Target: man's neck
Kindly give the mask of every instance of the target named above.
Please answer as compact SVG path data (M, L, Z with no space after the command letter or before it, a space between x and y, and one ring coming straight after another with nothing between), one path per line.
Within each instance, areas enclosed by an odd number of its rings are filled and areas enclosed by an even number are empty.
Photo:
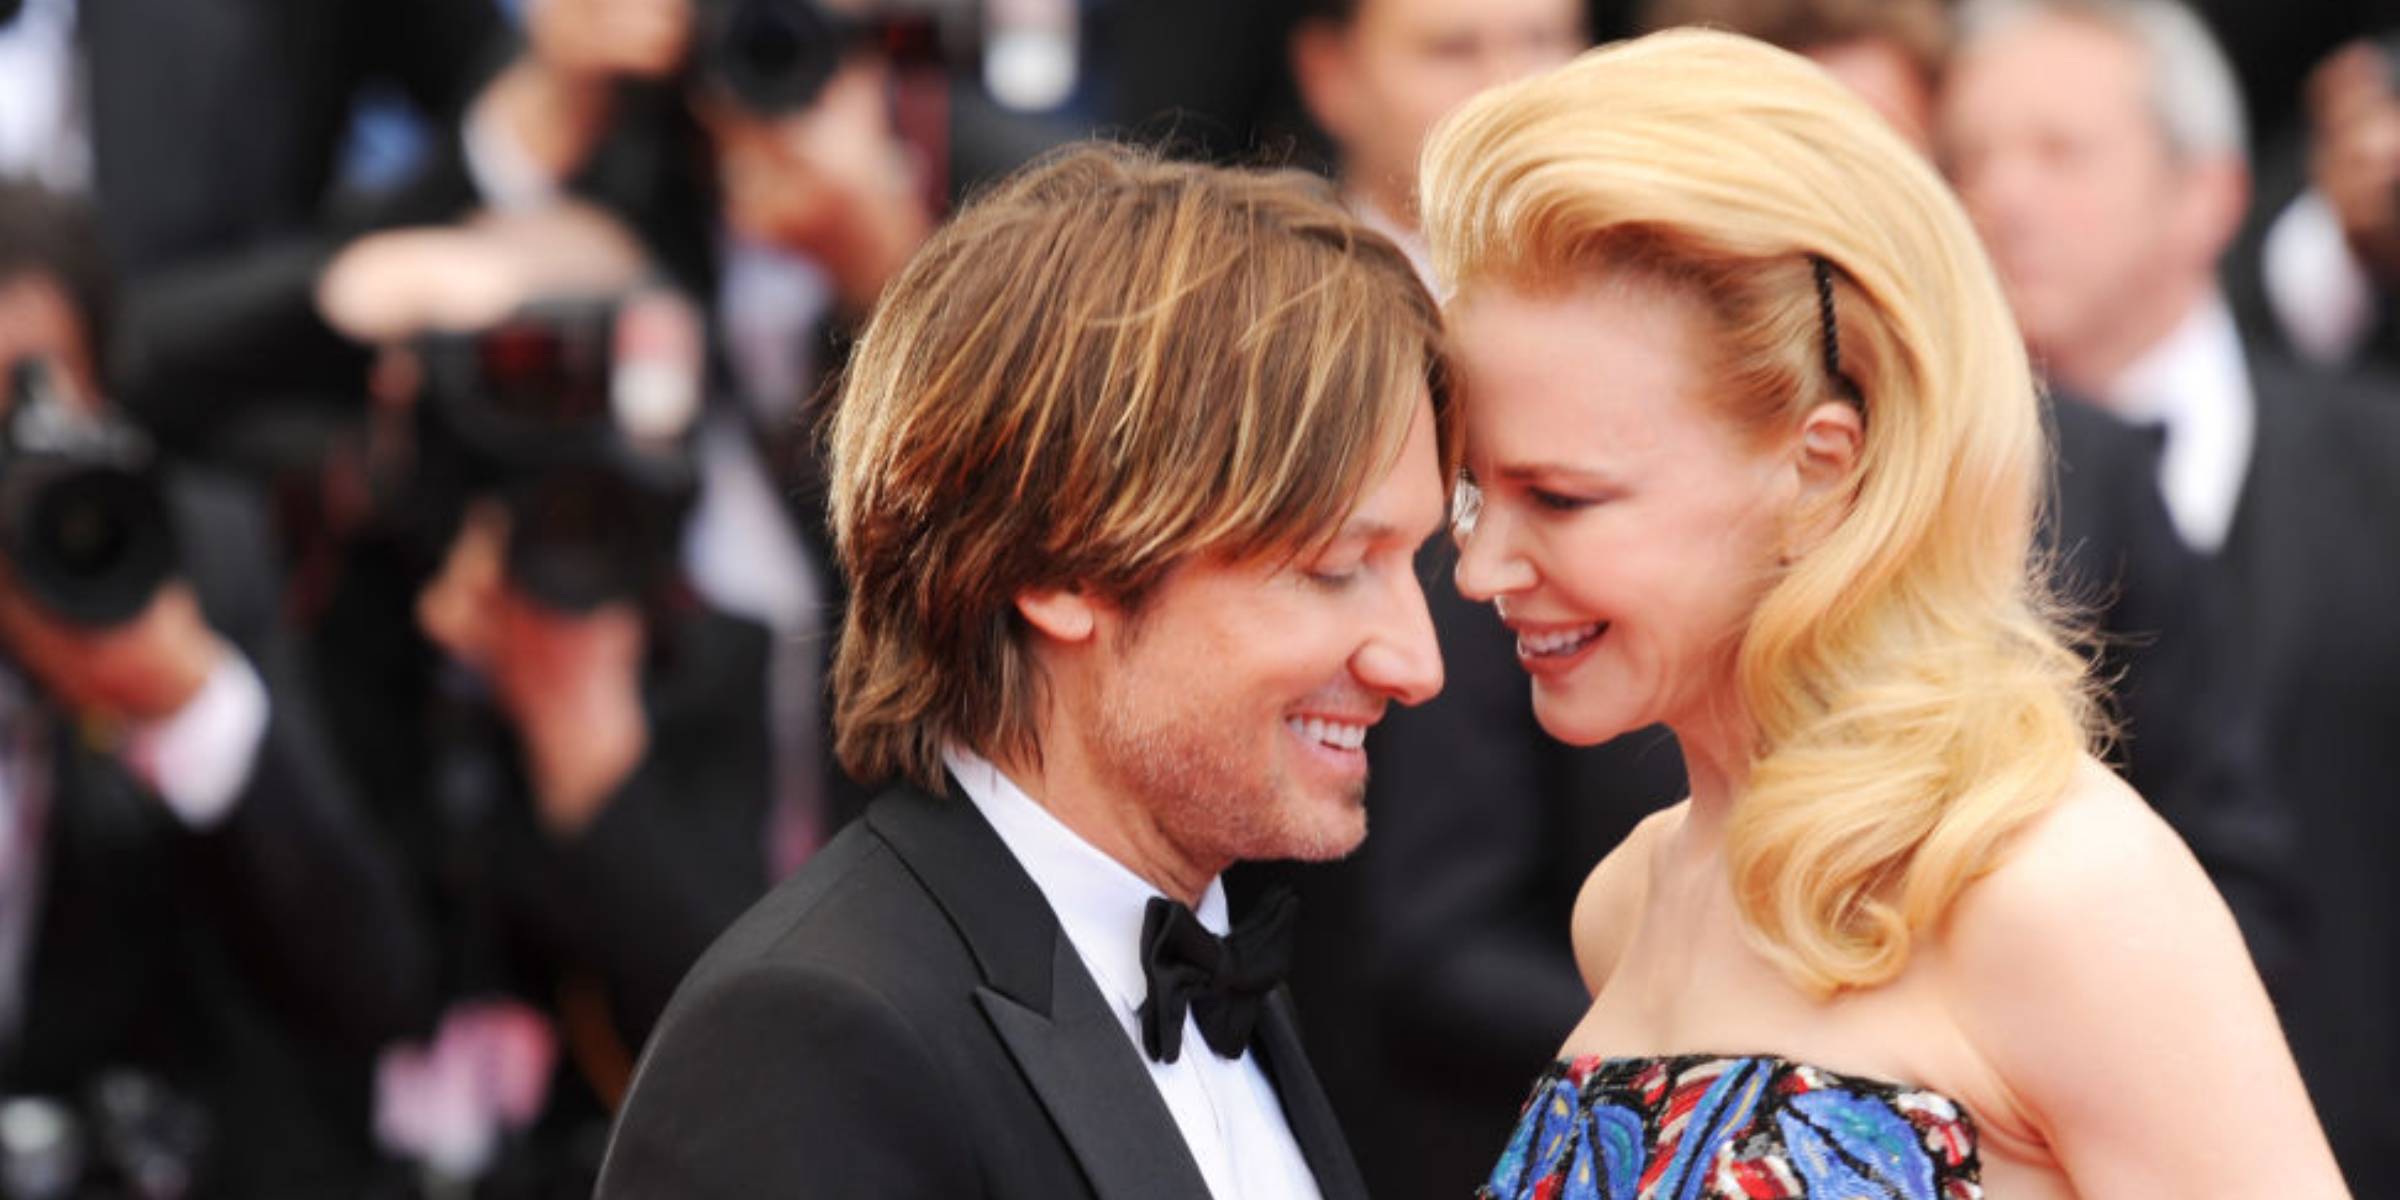
M1178 846L1147 808L1104 780L1079 741L1044 730L1039 757L994 755L992 764L1025 794L1073 833L1169 897L1197 909L1208 888L1230 863L1210 863Z
M2213 295L2213 280L2202 277L2172 288L2172 292L2113 328L2094 331L2095 336L2069 344L2034 347L2037 366L2060 386L2100 404L2109 404L2115 384L2126 372L2163 343L2207 304Z

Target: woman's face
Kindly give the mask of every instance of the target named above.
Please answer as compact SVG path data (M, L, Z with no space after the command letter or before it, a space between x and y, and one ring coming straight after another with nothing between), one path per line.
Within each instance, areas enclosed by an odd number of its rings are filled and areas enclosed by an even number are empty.
M1711 400L1703 350L1709 327L1692 303L1671 290L1639 280L1612 280L1535 293L1493 283L1468 288L1450 312L1468 411L1467 465L1481 505L1463 539L1457 586L1470 599L1491 600L1516 635L1519 662L1532 674L1536 715L1548 733L1573 745L1593 744L1660 721L1689 737L1734 715L1733 659L1752 612L1775 573L1801 477L1791 439L1748 439Z

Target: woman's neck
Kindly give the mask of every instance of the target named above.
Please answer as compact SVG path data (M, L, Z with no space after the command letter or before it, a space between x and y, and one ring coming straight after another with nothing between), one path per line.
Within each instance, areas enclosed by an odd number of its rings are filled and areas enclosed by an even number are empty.
M1687 853L1711 853L1722 841L1724 828L1741 791L1746 787L1754 754L1749 722L1737 715L1728 715L1669 723L1684 753L1691 801L1680 838Z

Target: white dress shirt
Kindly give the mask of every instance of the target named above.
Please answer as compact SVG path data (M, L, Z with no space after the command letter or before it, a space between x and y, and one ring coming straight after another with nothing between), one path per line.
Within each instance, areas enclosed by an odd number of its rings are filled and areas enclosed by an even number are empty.
M1233 1059L1216 1055L1188 1014L1181 1056L1172 1064L1158 1063L1142 1050L1137 1013L1148 993L1138 946L1149 899L1163 894L1067 827L986 760L955 747L944 754L951 773L1041 891L1110 1006L1168 1108L1216 1200L1307 1200L1321 1194L1288 1124L1279 1097L1252 1052ZM1195 912L1202 925L1221 936L1230 927L1222 881L1213 881Z
M2159 484L2167 508L2185 544L2207 555L2220 550L2230 530L2255 444L2256 399L2239 333L2222 296L2213 294L2194 309L2174 331L2121 373L2103 392L2110 409L2134 424L2162 424L2167 438L2160 465Z

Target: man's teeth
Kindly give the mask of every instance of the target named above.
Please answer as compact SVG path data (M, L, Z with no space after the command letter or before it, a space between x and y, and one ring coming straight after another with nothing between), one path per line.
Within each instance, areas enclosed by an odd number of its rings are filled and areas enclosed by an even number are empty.
M1606 623L1593 623L1576 629L1535 633L1520 633L1518 640L1518 653L1527 657L1545 657L1560 656L1577 650L1597 636Z
M1304 740L1315 741L1337 749L1355 750L1362 747L1367 733L1367 726L1330 722L1316 718L1287 718L1287 726Z

